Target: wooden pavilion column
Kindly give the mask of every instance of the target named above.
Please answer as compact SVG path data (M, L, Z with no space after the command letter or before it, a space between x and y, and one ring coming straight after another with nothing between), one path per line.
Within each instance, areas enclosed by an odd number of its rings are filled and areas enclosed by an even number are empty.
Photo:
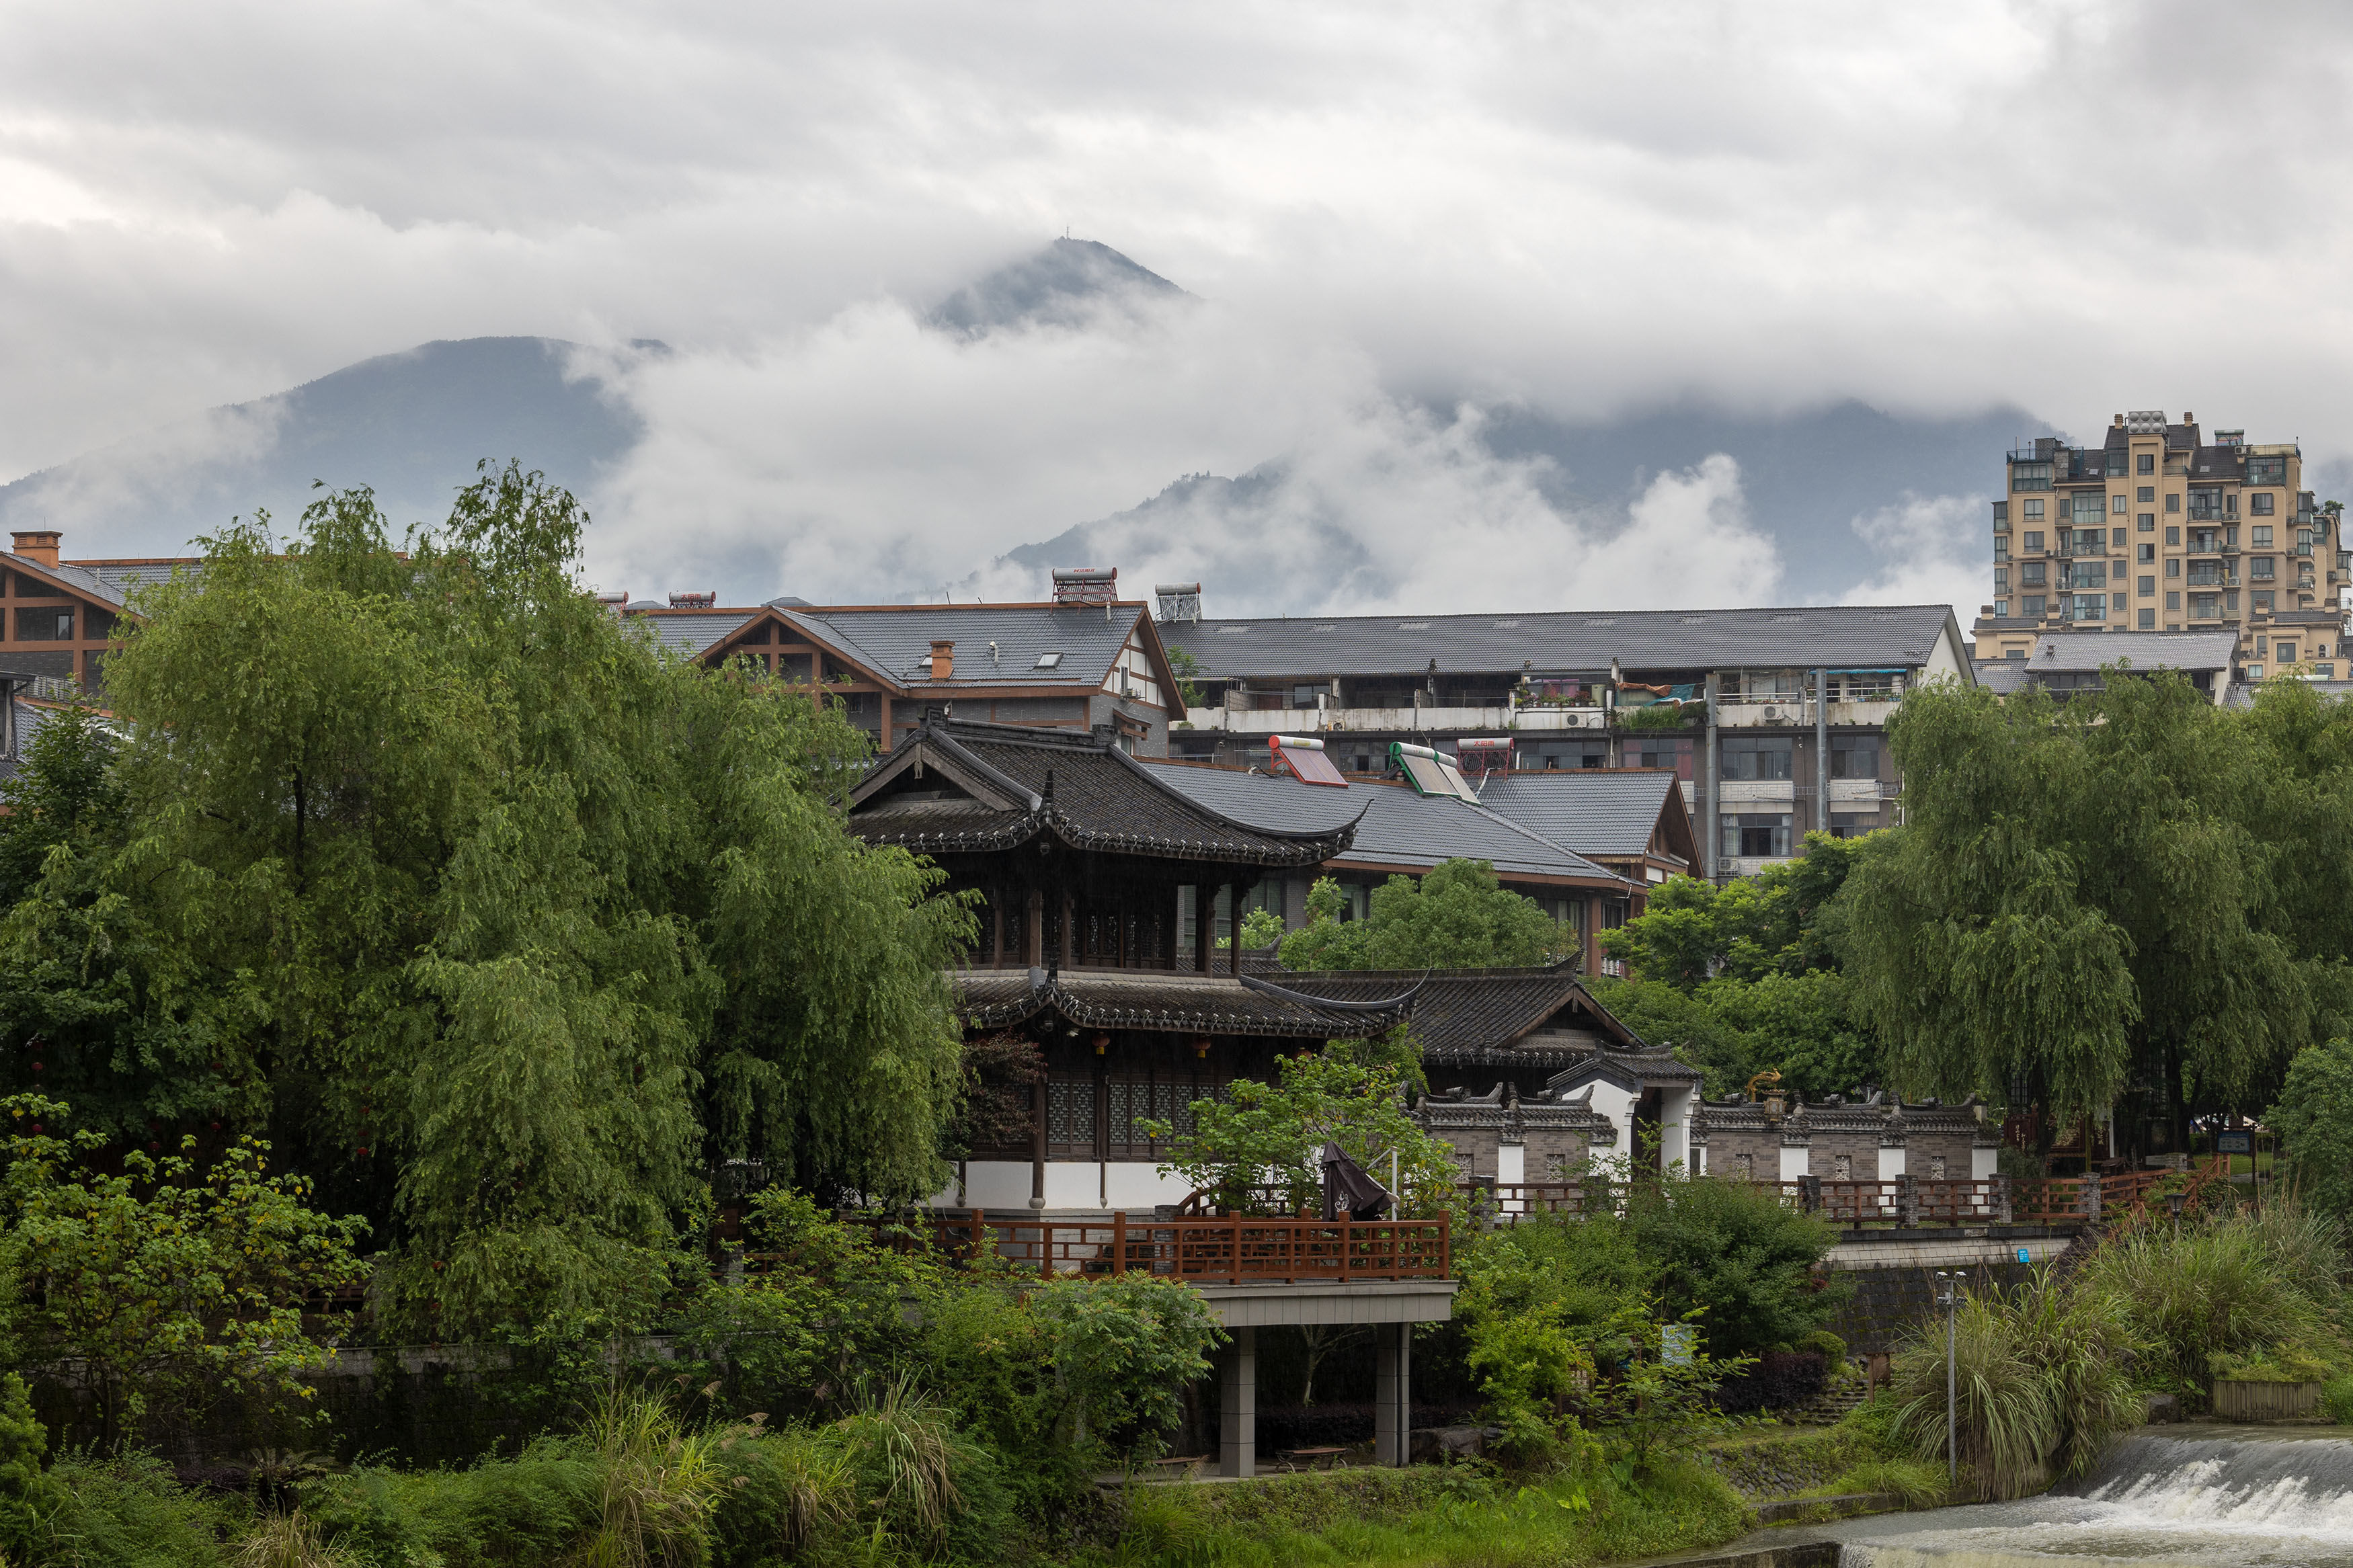
M1025 922L1026 967L1038 968L1044 965L1043 931L1044 896L1041 889L1033 883L1028 886L1026 892L1027 916Z
M1043 1077L1032 1086L1032 1189L1029 1203L1032 1210L1042 1210L1046 1205L1046 1172L1049 1095L1047 1080ZM1046 1253L1041 1242L1041 1258Z

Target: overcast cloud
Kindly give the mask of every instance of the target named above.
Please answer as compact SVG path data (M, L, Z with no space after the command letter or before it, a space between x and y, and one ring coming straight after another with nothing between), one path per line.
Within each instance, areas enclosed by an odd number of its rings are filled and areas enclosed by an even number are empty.
M1134 506L1179 474L1281 468L1248 507L1118 542L1138 579L1225 548L1264 555L1252 608L1760 601L1778 585L1776 547L1746 521L1733 465L1698 454L1615 515L1577 515L1473 440L1482 408L1514 400L1577 418L1688 396L1774 410L1852 395L1891 410L1954 414L2013 402L2082 433L2117 408L2184 405L2333 460L2347 458L2348 87L2353 15L2337 6L2118 5L111 5L0 8L0 476L22 473L151 426L430 338L535 332L605 345L659 337L679 352L617 373L651 434L601 496L594 574L634 590L699 570L818 599L974 581L1025 592L993 559L1008 549ZM915 326L923 305L1068 226L1175 279L1203 302L1102 325L955 342ZM1925 496L1853 523L1870 595L1969 598L1983 498Z

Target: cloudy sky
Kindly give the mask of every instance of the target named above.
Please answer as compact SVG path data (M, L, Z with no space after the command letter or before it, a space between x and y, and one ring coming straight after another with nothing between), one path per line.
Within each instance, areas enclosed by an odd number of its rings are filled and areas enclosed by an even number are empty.
M647 423L647 439L598 483L592 575L651 584L686 557L759 591L857 599L935 584L1024 592L1003 551L1133 507L1181 474L1279 470L1248 510L1114 533L1124 574L1214 574L1222 552L1271 551L1289 576L1233 582L1229 608L1492 603L1501 560L1516 604L1762 602L1783 592L1787 547L1749 517L1739 464L1698 451L1606 509L1565 503L1540 460L1498 458L1478 434L1498 407L1592 421L1679 400L1766 415L1850 397L1924 418L2020 407L2082 433L2116 408L2182 405L2327 460L2348 456L2353 11L2331 6L2060 3L1237 5L396 4L84 4L0 5L0 479L427 339L524 333L572 339ZM929 302L1062 232L1103 240L1191 290L1195 303L965 341L919 324ZM1849 596L1975 599L1982 497L1930 492L1841 521L1854 542ZM678 351L652 361L617 351L649 337Z

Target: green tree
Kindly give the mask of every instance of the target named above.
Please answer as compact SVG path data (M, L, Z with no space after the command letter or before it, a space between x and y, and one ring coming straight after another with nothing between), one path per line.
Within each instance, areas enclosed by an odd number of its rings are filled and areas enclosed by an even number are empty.
M2265 1112L2264 1121L2283 1139L2282 1161L2300 1199L2313 1208L2341 1219L2353 1217L2353 1040L2341 1037L2298 1052L2290 1063L2279 1102Z
M323 1364L329 1351L308 1337L301 1318L305 1299L358 1280L364 1269L351 1248L364 1227L356 1218L331 1218L306 1206L311 1185L300 1176L266 1174L268 1145L243 1138L206 1163L195 1157L193 1136L170 1155L130 1151L118 1175L95 1173L78 1162L105 1148L105 1135L83 1130L69 1142L58 1135L69 1108L42 1097L19 1095L2 1101L10 1115L0 1187L0 1245L8 1254L5 1273L25 1293L12 1311L27 1352L82 1382L100 1412L107 1441L127 1433L156 1402L199 1409L216 1391L241 1390L296 1403L311 1395L301 1377Z
M366 491L324 496L283 544L258 522L206 540L203 573L145 590L138 626L109 665L109 692L126 736L114 761L121 827L49 847L38 884L0 926L0 1031L41 1043L42 1084L90 1094L90 1120L130 1144L190 1131L267 1131L335 1205L363 1213L390 1242L385 1298L396 1331L455 1337L555 1321L618 1327L646 1320L700 1219L710 1164L745 1156L811 1187L910 1195L944 1179L938 1135L958 1091L960 1039L944 976L972 928L962 903L935 897L940 874L900 850L869 850L844 832L840 798L867 746L842 717L744 668L708 672L674 658L580 590L581 511L569 495L511 467L464 490L446 524L394 546Z
M1328 1141L1386 1186L1396 1157L1398 1210L1408 1215L1431 1213L1451 1202L1457 1172L1451 1148L1418 1125L1407 1110L1404 1069L1377 1051L1360 1054L1337 1042L1324 1051L1282 1058L1276 1085L1239 1079L1231 1085L1231 1101L1200 1100L1192 1105L1194 1130L1182 1134L1169 1122L1143 1122L1150 1136L1170 1145L1161 1169L1182 1175L1226 1208L1249 1213L1271 1202L1276 1213L1290 1213L1319 1204L1323 1182L1321 1150Z
M1501 887L1489 862L1459 858L1442 863L1419 879L1396 875L1372 892L1368 918L1363 922L1341 922L1345 895L1331 879L1319 879L1309 898L1310 924L1284 938L1281 958L1286 968L1450 968L1540 964L1575 949L1572 938L1532 900ZM1360 937L1350 928L1361 923Z
M1836 900L1858 858L1862 843L1818 832L1807 835L1802 858L1716 887L1701 879L1679 876L1651 889L1644 914L1601 936L1601 945L1639 977L1691 990L1714 978L1752 979L1839 967L1844 922Z
M1903 1088L2043 1107L2052 1128L2108 1107L2138 1084L2149 1111L2169 1114L2179 1148L2192 1105L2234 1107L2274 1083L2287 1057L2344 1012L2343 914L2320 911L2311 879L2347 869L2346 828L2315 823L2309 843L2295 838L2314 771L2281 742L2286 733L2327 763L2341 800L2346 717L2317 714L2309 694L2265 693L2251 720L2225 712L2176 674L2134 675L2119 666L2101 690L2057 707L2037 689L1998 700L1987 689L1931 685L1912 694L1890 725L1890 746L1906 779L1906 826L1867 841L1848 883L1846 941L1855 1013L1877 1028Z

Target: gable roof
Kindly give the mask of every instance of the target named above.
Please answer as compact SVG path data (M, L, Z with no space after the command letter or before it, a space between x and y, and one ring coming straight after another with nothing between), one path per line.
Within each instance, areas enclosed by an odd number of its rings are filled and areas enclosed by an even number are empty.
M1331 616L1293 618L1209 619L1162 627L1168 643L1190 652L1208 677L1420 675L1434 662L1439 671L1606 670L1614 658L1627 669L1698 669L1736 667L1912 668L1927 664L1940 636L1948 636L1953 658L1960 658L1961 637L1950 605L1825 606L1690 611L1543 612L1438 616Z
M1419 971L1271 971L1268 977L1289 991L1340 1003L1368 1003L1398 995L1413 987L1411 1022L1428 1063L1437 1066L1491 1066L1508 1061L1541 1068L1561 1066L1606 1049L1643 1051L1643 1041L1587 993L1572 961L1548 966Z
M1671 853L1694 860L1698 856L1679 778L1671 769L1566 769L1502 772L1486 776L1482 788L1482 803L1489 809L1584 855L1635 857L1648 853L1652 837L1664 828Z
M1357 826L1353 816L1295 827L1237 819L1168 785L1158 770L1139 763L1107 739L1060 731L951 720L934 714L875 766L850 793L849 831L869 842L897 844L925 854L1008 849L1049 833L1075 847L1166 858L1275 868L1317 865L1347 848Z
M2126 659L2137 671L2168 668L2190 672L2225 670L2233 663L2239 640L2234 631L2178 633L2143 632L2041 633L2021 659L1980 662L2021 668L2030 674L2054 671L2089 673ZM2343 618L2339 613L2330 612L2329 622Z
M1327 831L1343 820L1356 823L1352 845L1331 858L1334 866L1371 870L1427 870L1453 858L1487 860L1504 879L1542 879L1627 888L1628 880L1518 821L1451 796L1425 796L1401 784L1352 778L1346 790L1311 786L1294 778L1205 763L1147 758L1135 764L1181 793L1228 817L1292 833Z

